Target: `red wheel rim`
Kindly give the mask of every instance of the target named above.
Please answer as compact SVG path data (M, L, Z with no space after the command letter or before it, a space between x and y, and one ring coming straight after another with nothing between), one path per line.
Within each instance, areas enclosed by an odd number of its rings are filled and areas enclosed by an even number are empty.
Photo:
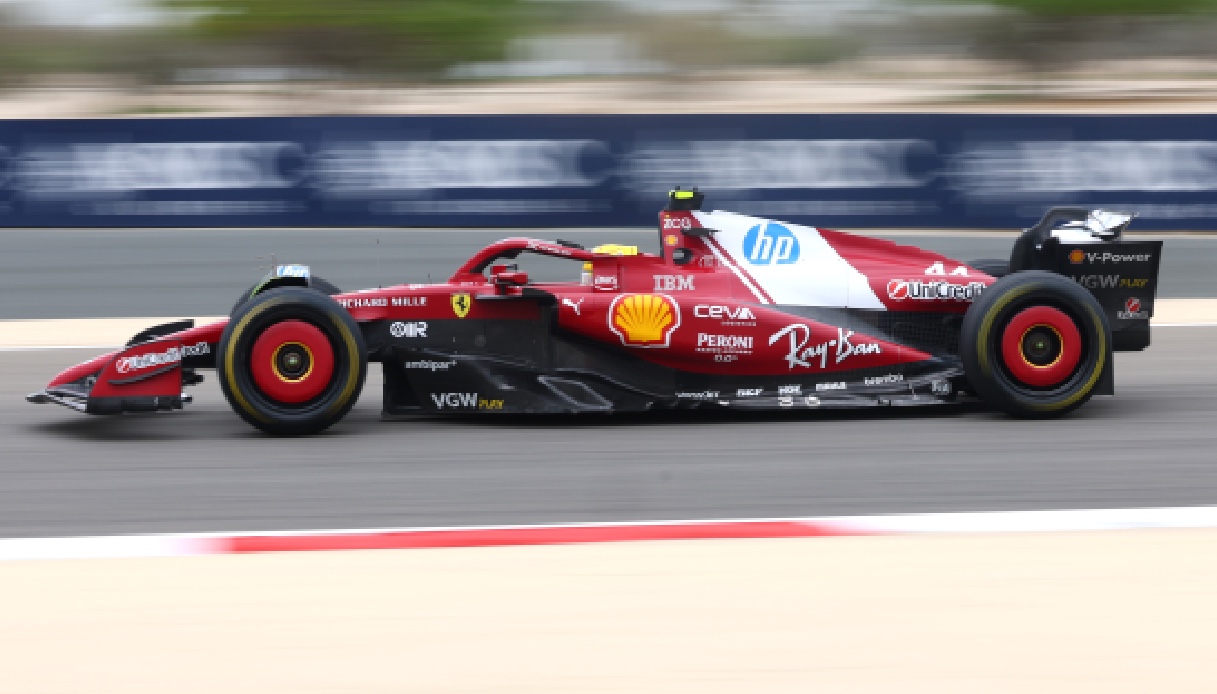
M290 404L304 403L320 395L330 382L334 369L334 354L332 345L320 329L309 323L297 320L287 320L270 326L255 340L251 355L251 373L256 386L272 400Z
M1072 319L1062 311L1048 306L1036 306L1025 309L1014 316L1003 332L1001 344L1003 360L1011 375L1022 383L1035 387L1050 387L1065 382L1075 371L1082 357L1082 341L1080 332Z

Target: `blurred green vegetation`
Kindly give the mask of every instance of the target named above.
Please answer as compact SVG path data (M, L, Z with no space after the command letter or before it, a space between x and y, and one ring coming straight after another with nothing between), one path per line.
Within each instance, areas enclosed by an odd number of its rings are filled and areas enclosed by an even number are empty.
M1212 0L953 0L957 2L983 3L1013 9L1033 16L1048 17L1098 17L1152 15L1158 16L1183 14L1213 9L1216 3Z
M1000 10L991 16L955 26L955 31L970 40L971 54L977 57L1010 61L1038 73L1064 68L1082 61L1160 57L1213 57L1213 21L1217 0L950 0L958 4L984 5Z
M0 16L0 86L14 86L55 75L102 75L140 82L159 81L169 77L167 58L174 53L174 41L168 32L158 29L107 30L28 26L4 21Z
M189 34L212 45L265 54L293 66L323 66L342 70L356 75L385 74L433 75L447 66L466 61L501 59L508 41L522 31L538 6L521 0L159 0L166 9L197 13L197 19L189 26Z
M775 0L740 0L709 4L689 12L639 10L636 4L599 0L147 0L178 18L161 25L101 28L40 26L27 23L0 2L0 85L60 74L94 75L139 84L159 84L181 79L183 69L210 70L222 80L226 69L274 68L355 81L418 81L450 78L452 66L508 60L529 61L548 38L595 37L616 41L625 57L654 62L675 71L708 73L733 67L802 66L827 64L860 56L948 55L997 58L1041 72L1081 60L1165 56L1217 57L1217 0L892 0L895 9L935 8L927 13L874 12L845 24L804 22L757 24L756 18L784 4ZM554 60L600 60L595 54L579 55L579 41L566 41L568 55L545 55Z

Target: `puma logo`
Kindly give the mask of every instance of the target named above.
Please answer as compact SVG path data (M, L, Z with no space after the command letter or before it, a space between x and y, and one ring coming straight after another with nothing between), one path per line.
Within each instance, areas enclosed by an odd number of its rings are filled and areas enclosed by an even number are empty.
M577 303L568 298L562 298L563 305L569 306L575 311L576 315L581 316L581 305L585 298L580 298Z

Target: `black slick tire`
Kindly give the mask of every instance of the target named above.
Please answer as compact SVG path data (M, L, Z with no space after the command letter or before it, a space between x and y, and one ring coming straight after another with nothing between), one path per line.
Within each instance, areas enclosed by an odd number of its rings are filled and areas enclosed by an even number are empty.
M1010 265L1008 260L1000 259L979 259L968 261L967 265L971 267L995 278L1000 278L1010 274Z
M1026 271L1007 275L988 287L966 312L961 328L960 353L965 373L973 391L987 403L1015 417L1041 419L1064 415L1087 403L1112 361L1111 331L1105 314L1091 293L1064 276L1042 271ZM1050 382L1034 382L1044 372ZM1049 316L1036 326L1035 315Z
M331 296L342 293L339 288L323 278L316 276L311 276L308 281L309 288L319 291L327 296ZM234 304L229 312L230 316L234 315L241 306L257 294L259 289L264 285L256 284L251 286L241 294Z
M339 303L314 288L283 287L257 294L237 308L219 341L216 368L222 391L235 412L250 425L272 435L306 435L319 433L342 419L356 402L366 380L367 364L366 345L359 325Z

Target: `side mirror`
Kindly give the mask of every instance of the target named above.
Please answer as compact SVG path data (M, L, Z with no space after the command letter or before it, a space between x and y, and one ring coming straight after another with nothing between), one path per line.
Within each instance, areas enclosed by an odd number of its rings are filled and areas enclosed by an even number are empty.
M507 287L525 285L528 283L529 279L527 272L512 270L505 270L492 274L491 280L497 289L501 290Z

